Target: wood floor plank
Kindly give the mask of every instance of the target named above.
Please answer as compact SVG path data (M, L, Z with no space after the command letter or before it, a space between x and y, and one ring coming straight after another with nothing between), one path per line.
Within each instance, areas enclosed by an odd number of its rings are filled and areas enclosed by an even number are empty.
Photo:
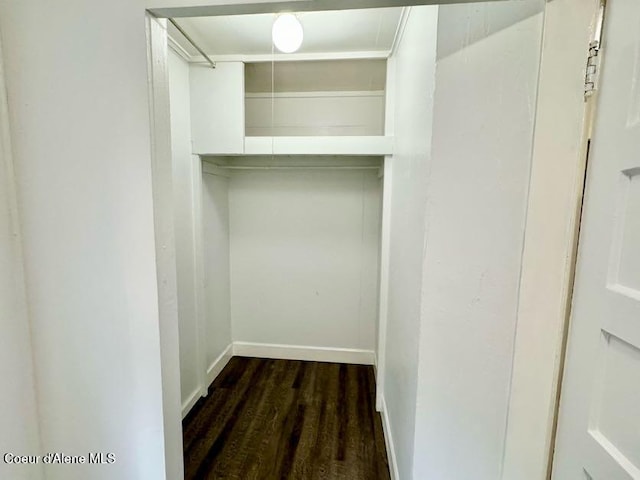
M220 418L233 405L228 396L241 390L243 386L249 382L256 369L263 364L257 361L246 362L233 357L225 369L221 373L209 389L209 396L199 399L196 405L183 422L184 441L185 451L189 451L194 440L198 440L204 434L210 430L211 426L221 422ZM248 380L243 381L244 377Z
M215 458L211 458L211 463L206 478L225 478L242 479L236 473L242 468L251 449L251 436L249 432L254 422L259 422L260 418L257 413L261 405L273 397L273 391L277 386L277 378L287 367L277 360L265 360L267 367L262 374L246 393L242 407L238 412L237 420L230 431L220 451Z
M199 429L198 439L184 442L189 444L193 447L185 452L186 477L202 479L207 477L209 471L224 447L226 438L231 434L234 425L242 411L243 406L250 399L249 390L265 381L264 371L268 369L269 363L257 363L256 369L252 370L250 363L247 369L251 375L242 375L235 384L227 389L225 402L221 403L220 412L212 411L209 418L200 419L202 425L208 426L207 430ZM202 408L207 412L211 409Z
M183 422L186 480L226 479L231 480L269 480L273 479L308 480L338 479L359 480L390 479L380 416L375 410L375 380L372 366L233 357L210 387L208 396L199 400Z

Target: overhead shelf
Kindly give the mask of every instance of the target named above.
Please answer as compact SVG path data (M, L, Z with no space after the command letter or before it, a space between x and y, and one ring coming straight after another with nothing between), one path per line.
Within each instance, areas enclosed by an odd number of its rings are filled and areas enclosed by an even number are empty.
M393 151L393 136L312 136L308 137L298 136L287 137L283 136L276 137L245 137L244 150L244 155L325 155L378 156L391 155Z
M227 155L223 156L202 156L202 172L210 174L228 176L231 171L267 170L376 170L382 175L383 160L380 155L371 156L320 155L258 155L232 156Z
M190 70L192 153L203 156L258 156L262 155L319 156L384 156L393 154L393 137L384 136L384 111L385 97L381 91L353 92L289 92L262 98L249 95L245 91L245 65L240 62L220 62L216 69L195 65ZM250 101L250 108L245 104Z

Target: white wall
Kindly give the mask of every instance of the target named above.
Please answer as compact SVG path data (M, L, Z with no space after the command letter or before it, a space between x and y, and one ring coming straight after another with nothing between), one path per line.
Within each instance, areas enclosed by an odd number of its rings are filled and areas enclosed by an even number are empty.
M11 155L10 137L1 51L0 52L0 333L0 378L4 379L0 399L0 455L11 453L18 455L37 455L41 453L39 437L37 405L31 336L25 288L20 228L16 201L13 162ZM37 480L42 478L42 467L6 464L0 457L0 477L18 480Z
M201 389L201 359L196 345L199 334L196 290L198 286L196 275L196 252L194 194L194 168L200 168L193 160L191 142L189 64L174 52L169 49L169 74L173 179L174 225L175 229L179 334L181 397L183 409L194 396L198 397Z
M205 346L206 366L209 380L211 379L214 363L232 342L231 321L230 248L229 205L229 179L223 176L203 173L202 197L203 231L205 317L206 321L205 328L206 336Z
M158 295L154 234L146 44L142 1L116 0L100 5L80 0L70 0L63 4L41 0L25 2L0 1L0 22L4 51L18 194L24 238L24 260L32 329L43 450L82 454L92 451L115 452L118 461L111 465L58 465L47 468L47 479L157 479L165 476ZM24 377L24 371L14 371L5 383Z
M425 222L425 206L427 195L431 137L436 48L437 7L413 7L410 12L399 47L388 62L389 74L387 87L394 99L395 107L393 122L395 137L395 151L390 161L392 172L390 226L388 300L386 339L386 353L384 377L384 397L400 480L411 479L414 450L414 430L418 373L418 345L420 329L420 308ZM424 454L420 450L415 456Z
M380 208L380 189L376 171L304 171L279 170L234 173L230 185L231 263L231 306L234 341L368 350L374 351L377 302L377 287Z
M191 66L171 50L169 60L173 165L173 183L179 313L181 391L183 417L187 414L225 363L215 363L231 342L230 295L228 181L225 177L203 174L200 157L192 154L191 108L200 102L196 99L192 101L190 87L196 82L196 94L202 94L201 88L211 72L203 71L201 66ZM195 81L189 81L193 72L197 72ZM223 66L220 72L226 77L227 71ZM215 140L215 135L201 141ZM201 105L195 109L202 114Z
M507 415L530 166L541 34L543 1L530 2L503 2L439 7L438 43L432 155L428 186L419 373L416 414L416 434L413 478L426 480L457 479L494 480L500 476Z
M190 65L191 119L193 150L194 154L243 153L244 149L245 110L244 105L244 62L218 62L215 69L208 65L196 64Z
M245 99L246 117L246 136L309 136L313 135L324 136L336 135L341 136L384 135L385 92L333 92L302 92L276 93L272 100L271 94L248 94Z

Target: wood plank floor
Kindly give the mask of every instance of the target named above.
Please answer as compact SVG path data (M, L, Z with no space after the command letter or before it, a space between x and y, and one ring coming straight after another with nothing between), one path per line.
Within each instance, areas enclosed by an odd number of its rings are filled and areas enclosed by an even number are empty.
M373 368L369 366L233 357L209 389L209 395L199 401L183 422L185 469L185 480L216 479L295 479L334 479L365 480L390 479L380 416L375 410Z

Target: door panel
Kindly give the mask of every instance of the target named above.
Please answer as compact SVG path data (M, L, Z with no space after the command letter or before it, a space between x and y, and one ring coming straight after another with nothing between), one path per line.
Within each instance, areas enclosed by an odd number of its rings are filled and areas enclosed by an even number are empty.
M607 5L601 83L588 172L570 329L553 472L554 480L640 480L640 2L636 0L610 0Z

